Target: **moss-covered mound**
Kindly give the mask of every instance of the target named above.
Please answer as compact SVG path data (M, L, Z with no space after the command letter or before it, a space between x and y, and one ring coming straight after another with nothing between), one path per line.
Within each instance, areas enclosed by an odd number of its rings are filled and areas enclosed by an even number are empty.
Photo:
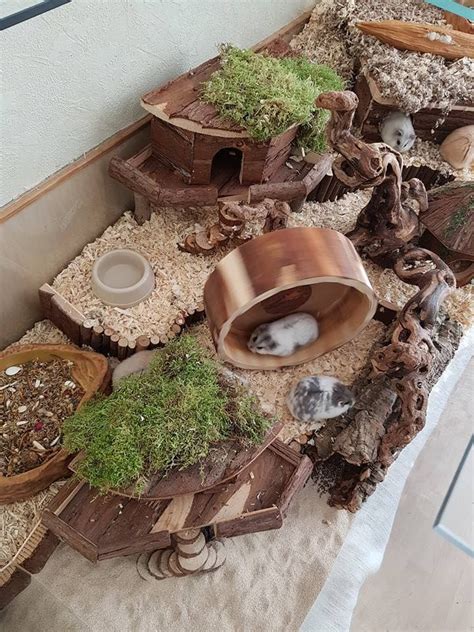
M64 423L64 445L71 451L84 450L85 458L80 464L78 474L92 485L104 491L134 484L138 493L148 477L156 471L166 471L173 467L183 468L199 462L207 456L213 443L238 435L244 442L259 444L273 421L261 412L255 399L222 379L217 362L212 361L191 335L183 335L156 354L147 373L128 377L120 382L119 388L108 397L101 396L86 405Z
M340 90L344 88L344 82L333 70L326 66L314 64L303 58L276 58L227 45L221 48L222 67L212 75L208 81L203 83L201 98L205 101L214 105L221 116L229 119L246 129L252 138L259 141L264 141L283 132L294 124L302 124L299 140L306 148L321 151L325 148L324 129L329 117L329 112L315 108L314 102L319 94L326 91Z

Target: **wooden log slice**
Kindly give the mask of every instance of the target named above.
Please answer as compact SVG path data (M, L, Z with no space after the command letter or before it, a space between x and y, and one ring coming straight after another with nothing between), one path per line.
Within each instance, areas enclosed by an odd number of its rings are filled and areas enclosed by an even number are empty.
M285 229L260 236L235 249L219 262L205 284L204 299L208 322L215 346L221 359L242 368L263 370L295 365L307 362L340 346L355 337L371 320L378 305L360 258L350 241L342 234L330 229L304 227ZM247 347L248 338L258 325L276 320L294 312L309 312L318 320L320 335L316 341L287 357L254 354Z
M169 564L169 559L173 553L173 549L169 548L168 549L162 550L160 558L159 567L160 572L166 577L171 577L172 575L170 571Z
M170 576L167 567L165 563L166 558L165 558L164 554L167 553L169 557L173 551L170 548L165 550L158 550L152 553L148 558L148 570L151 575L155 578L160 580ZM164 558L163 561L164 568L166 568L166 574L163 570L162 565L162 558Z
M198 555L206 545L206 541L203 533L201 533L197 539L189 543L178 543L177 548L178 554L182 557L190 557Z
M200 553L192 557L182 557L177 550L177 564L180 569L185 573L192 573L200 570L207 560L208 556L208 548L206 545L200 552Z
M150 581L150 570L148 564L150 557L150 552L146 552L139 555L136 562L136 568L138 573L140 577L146 581Z
M208 557L206 561L201 570L203 572L214 570L217 562L217 547L213 546L213 542L210 542L208 546Z
M174 539L179 543L192 543L198 540L201 535L201 530L197 528L195 529L188 529L174 534Z
M188 573L186 573L180 568L177 561L178 557L176 551L173 551L168 560L168 569L172 576L181 577Z
M226 551L225 546L223 542L218 540L214 540L210 542L210 546L212 546L216 552L216 562L211 570L216 570L222 566L226 560Z

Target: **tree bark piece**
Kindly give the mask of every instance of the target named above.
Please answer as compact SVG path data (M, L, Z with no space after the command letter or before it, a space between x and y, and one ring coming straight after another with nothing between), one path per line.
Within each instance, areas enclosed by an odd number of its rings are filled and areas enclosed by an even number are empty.
M375 37L381 41L398 49L439 55L451 60L467 57L474 58L474 35L442 26L424 23L407 22L396 20L385 20L381 21L360 22L355 25L365 34Z

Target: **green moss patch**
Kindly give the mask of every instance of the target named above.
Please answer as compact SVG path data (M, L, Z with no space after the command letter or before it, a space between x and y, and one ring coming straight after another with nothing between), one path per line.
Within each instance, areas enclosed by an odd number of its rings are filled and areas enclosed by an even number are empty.
M219 365L211 359L191 335L183 335L156 353L147 372L141 375L133 375L121 381L118 389L108 397L100 396L83 407L64 423L64 446L72 452L83 450L85 456L79 467L78 474L92 485L104 491L133 484L139 493L147 478L157 471L165 472L174 467L181 469L200 462L208 456L212 444L233 437L239 437L244 444L261 444L267 430L274 421L262 413L255 398L249 396L240 388L222 379Z
M326 91L342 90L345 82L328 66L314 64L303 58L276 58L227 45L221 48L222 67L212 75L208 81L203 83L201 98L205 101L214 105L221 116L234 122L246 129L252 138L258 141L264 141L281 133L295 124L301 124L299 142L309 149L321 152L325 147L324 129L330 115L328 111L316 108L314 102L319 94Z

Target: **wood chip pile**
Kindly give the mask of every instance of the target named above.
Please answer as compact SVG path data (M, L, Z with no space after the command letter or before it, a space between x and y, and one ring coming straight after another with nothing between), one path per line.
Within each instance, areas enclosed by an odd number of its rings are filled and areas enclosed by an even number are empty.
M312 61L329 65L350 81L354 67L354 60L361 59L362 70L373 75L383 96L394 100L401 110L412 113L436 103L440 108L448 110L454 104L472 99L472 85L474 74L474 60L466 58L451 62L439 56L398 50L371 37L362 34L354 25L359 21L398 20L445 25L442 11L420 0L324 0L318 3L308 24L291 42L292 48Z

